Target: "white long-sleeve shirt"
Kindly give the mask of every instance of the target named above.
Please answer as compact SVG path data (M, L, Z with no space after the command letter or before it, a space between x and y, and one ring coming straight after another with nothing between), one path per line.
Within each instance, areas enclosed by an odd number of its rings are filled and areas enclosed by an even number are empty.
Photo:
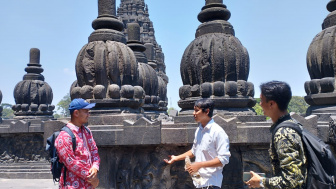
M222 172L224 165L229 163L229 158L231 155L229 149L229 139L222 127L220 127L212 118L204 128L200 123L195 133L195 137L191 151L195 157L195 162L199 162L208 161L213 159L217 157L222 164L222 166L216 167L208 167L199 169L199 172L204 182L200 184L194 181L194 184L197 188L211 186L211 185L221 187L223 177Z

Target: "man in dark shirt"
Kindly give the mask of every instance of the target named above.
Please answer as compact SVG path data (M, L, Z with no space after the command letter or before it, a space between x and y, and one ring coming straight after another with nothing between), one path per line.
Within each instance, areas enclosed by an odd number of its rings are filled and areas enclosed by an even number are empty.
M245 183L251 188L256 188L263 187L269 189L277 188L278 189L284 188L289 189L298 189L303 188L306 182L307 174L307 160L304 151L304 149L300 134L288 127L281 127L274 133L274 143L271 142L269 152L274 176L270 178L264 178L251 171L252 178ZM264 115L270 117L273 123L270 130L272 134L276 126L288 121L295 122L288 113L287 108L292 96L290 87L287 83L278 81L273 81L262 84L260 87L261 91L260 100L260 105L264 111Z

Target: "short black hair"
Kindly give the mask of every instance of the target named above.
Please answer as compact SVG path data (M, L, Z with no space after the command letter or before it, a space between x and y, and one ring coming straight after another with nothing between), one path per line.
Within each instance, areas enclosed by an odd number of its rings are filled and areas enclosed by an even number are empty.
M200 99L196 101L195 102L194 106L202 109L202 112L206 112L207 109L209 109L209 114L207 115L211 118L213 116L214 102L214 101L208 98L202 98L204 99Z
M276 102L278 106L279 110L283 111L287 110L289 102L290 102L292 95L291 89L289 85L285 82L279 81L269 81L271 82L263 83L260 86L261 94L265 96L267 102L270 100L272 100Z
M73 114L75 110L76 109L72 110L69 110L70 116L73 116Z

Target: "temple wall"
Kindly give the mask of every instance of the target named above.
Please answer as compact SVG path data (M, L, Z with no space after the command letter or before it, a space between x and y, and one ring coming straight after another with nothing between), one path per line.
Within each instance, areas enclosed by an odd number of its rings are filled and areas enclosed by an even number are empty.
M98 145L101 162L99 174L100 184L99 188L133 188L138 189L142 188L155 189L161 188L178 189L185 189L193 187L192 181L187 172L184 171L184 161L177 162L172 165L167 165L163 160L172 154L177 155L183 153L191 148L195 130L197 126L191 116L185 116L175 117L174 122L167 123L150 121L144 117L137 115L108 115L103 118L92 116L89 121L89 126ZM267 176L271 176L271 169L268 152L269 144L271 137L269 130L271 123L262 116L247 116L227 117L216 114L213 118L217 123L223 127L230 139L230 163L224 167L223 174L224 175L222 188L234 189L246 187L242 181L242 172L247 171L264 172ZM27 121L7 120L0 124L0 165L30 162L47 162L47 155L44 149L46 138L53 132L60 129L68 120L58 120L40 121L40 128L35 120ZM329 127L327 121L318 121L316 116L303 117L293 114L292 116L303 124L306 128L320 137L327 142ZM115 125L100 125L104 122L110 124L113 119ZM15 127L19 127L26 132L18 132Z
M44 149L44 139L42 133L23 133L21 134L18 133L14 134L0 134L0 164L17 163L22 163L34 161L41 162L48 162L48 155Z

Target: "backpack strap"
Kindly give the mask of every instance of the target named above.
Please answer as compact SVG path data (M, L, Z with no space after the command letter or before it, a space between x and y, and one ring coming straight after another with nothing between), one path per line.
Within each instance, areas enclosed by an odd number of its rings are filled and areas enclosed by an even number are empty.
M66 132L71 136L73 145L73 151L75 151L76 147L76 137L75 136L69 127L65 126L61 129L61 131L65 131Z
M84 126L84 127L89 134L91 135L91 132L88 127Z
M274 128L272 132L272 144L274 144L274 136L278 129L280 129L282 127L287 127L292 129L296 131L301 137L302 135L302 128L299 126L302 126L301 123L300 123L295 120L293 121L295 122L289 121L285 121L281 123ZM273 146L274 148L274 145Z
M66 132L71 136L72 140L73 147L73 151L75 151L76 147L76 138L74 134L73 133L70 128L65 125L61 130L61 131L65 131ZM62 186L66 186L66 169L67 169L65 165L64 168L64 185Z

